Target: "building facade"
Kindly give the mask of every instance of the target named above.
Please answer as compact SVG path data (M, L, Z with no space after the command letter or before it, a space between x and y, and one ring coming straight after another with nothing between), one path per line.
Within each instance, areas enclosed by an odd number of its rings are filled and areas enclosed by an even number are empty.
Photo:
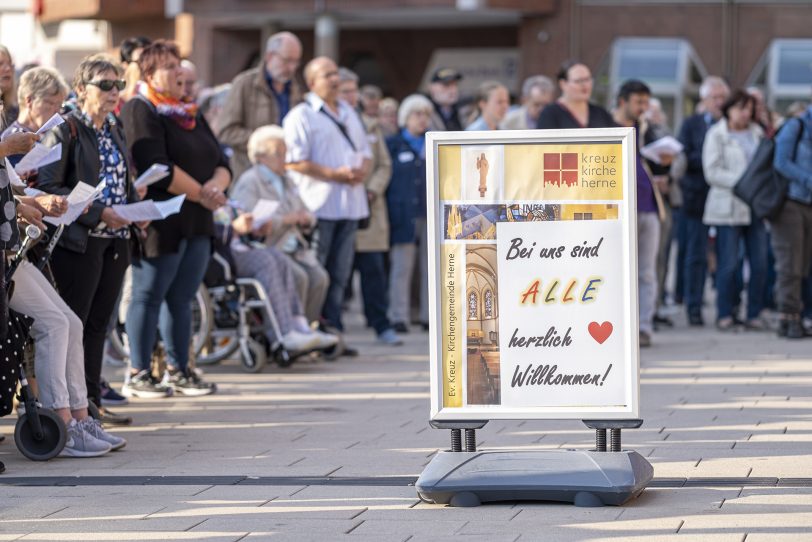
M720 74L736 86L760 82L772 103L785 105L789 99L808 98L812 67L804 55L812 54L808 22L812 19L811 0L380 0L321 0L310 3L296 0L78 0L36 0L39 20L48 25L67 19L99 19L109 22L108 46L113 48L126 36L172 37L196 65L205 84L223 83L260 60L264 39L276 30L291 30L303 40L305 58L324 53L359 73L363 82L380 85L387 94L399 98L424 87L432 70L439 65L454 65L465 74L461 89L468 94L484 79L500 79L516 94L524 77L539 73L553 76L563 59L579 58L595 71L598 99L608 104L624 73L652 80L655 94L664 97L667 112L679 118L693 109L698 82L705 73ZM787 40L794 88L780 93L777 75L775 44L780 39Z

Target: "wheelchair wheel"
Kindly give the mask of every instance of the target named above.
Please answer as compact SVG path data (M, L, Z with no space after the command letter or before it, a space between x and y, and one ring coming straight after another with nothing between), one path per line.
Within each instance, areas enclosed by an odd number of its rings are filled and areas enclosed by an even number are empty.
M246 372L255 373L260 372L267 362L267 355L265 345L251 338L240 341L240 356L243 368Z
M196 359L197 365L201 366L214 365L232 356L240 347L240 343L235 330L223 330L214 328L210 333L208 339L199 353Z
M205 285L201 284L196 293L195 299L192 303L192 326L193 332L192 345L193 351L196 355L200 354L209 337L212 327L212 310L209 296ZM108 334L108 339L111 346L120 357L128 359L130 354L128 341L125 330L124 323L119 321Z
M37 439L28 421L29 412L24 414L18 418L15 428L14 439L18 450L27 458L34 461L44 461L54 458L61 452L65 445L67 437L67 430L63 421L55 412L47 409L37 409L43 437Z

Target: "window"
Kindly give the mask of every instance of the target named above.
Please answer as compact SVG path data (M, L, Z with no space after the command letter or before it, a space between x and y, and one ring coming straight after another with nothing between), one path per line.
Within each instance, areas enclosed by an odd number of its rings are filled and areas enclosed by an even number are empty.
M491 319L495 318L495 309L494 304L493 293L490 288L485 290L483 297L484 313L484 319Z
M628 37L615 40L606 59L596 73L595 99L601 101L609 107L613 106L617 92L623 82L629 79L639 79L645 81L650 87L654 96L660 99L664 111L672 128L679 127L684 117L692 112L693 106L698 99L698 90L702 79L707 73L698 56L688 41L680 38L634 38Z
M756 86L763 89L768 106L782 113L794 101L809 101L809 89L812 84L812 39L776 39L771 42L747 79L746 86Z
M474 290L470 290L468 296L468 320L479 320L479 302L477 294Z

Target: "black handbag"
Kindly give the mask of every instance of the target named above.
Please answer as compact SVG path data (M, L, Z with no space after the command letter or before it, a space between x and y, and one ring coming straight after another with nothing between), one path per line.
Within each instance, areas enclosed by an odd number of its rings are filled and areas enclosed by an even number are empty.
M780 213L787 196L789 180L778 172L773 166L775 150L775 143L773 138L765 138L760 143L754 155L747 168L733 188L733 194L749 205L754 215L760 219L773 219ZM802 123L798 138L795 144L796 148L804 129Z

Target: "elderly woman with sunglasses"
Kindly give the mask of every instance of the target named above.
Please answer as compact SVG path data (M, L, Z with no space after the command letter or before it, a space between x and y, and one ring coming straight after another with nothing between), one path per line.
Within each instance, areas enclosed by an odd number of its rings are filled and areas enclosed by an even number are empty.
M103 185L101 196L89 209L64 231L52 256L52 270L61 296L82 322L86 387L89 399L101 407L101 375L104 344L108 322L114 309L130 259L131 245L137 233L128 221L117 214L112 206L131 203L139 199L131 181L126 145L122 128L113 114L123 87L117 64L105 56L98 55L85 58L76 69L74 82L79 108L66 115L66 122L44 136L43 141L46 146L62 145L62 159L40 169L38 175L38 189L55 194L68 195L80 181L94 186Z
M132 263L132 298L126 322L132 363L131 376L124 389L125 395L140 397L160 397L175 392L187 395L203 395L215 392L214 386L201 380L198 374L188 367L191 332L191 303L204 276L210 258L214 228L213 211L226 203L225 191L232 180L228 162L210 128L195 104L184 100L184 78L179 51L174 43L158 39L144 48L138 60L142 78L137 94L122 107L122 116L130 152L137 170L142 173L155 163L167 166L169 173L167 177L149 186L148 195L153 200L167 200L178 195L186 196L180 211L164 220L153 222L148 228L142 257ZM158 381L150 374L150 363L158 326L167 351L167 377L165 382Z

